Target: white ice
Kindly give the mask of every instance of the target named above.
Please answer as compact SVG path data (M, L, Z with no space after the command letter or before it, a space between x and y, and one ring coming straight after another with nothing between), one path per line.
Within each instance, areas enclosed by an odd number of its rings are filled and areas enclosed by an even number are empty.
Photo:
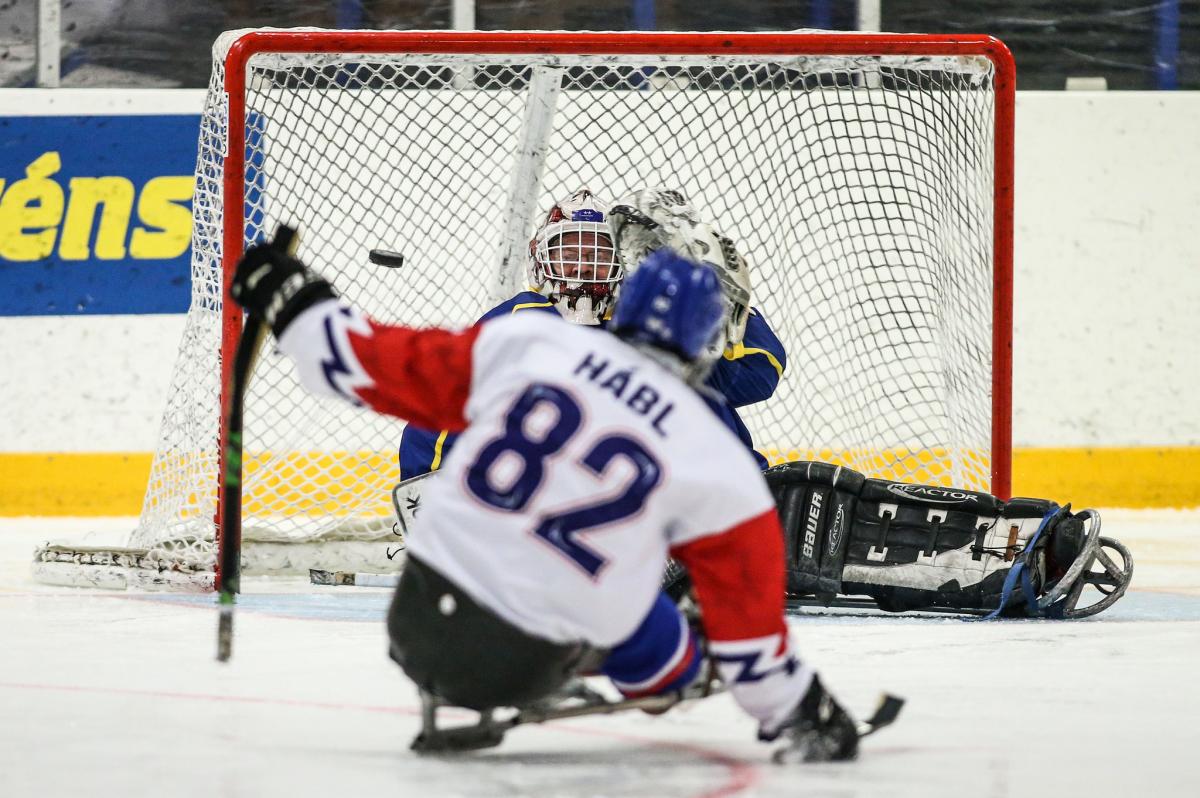
M865 741L859 761L850 764L776 766L728 697L715 697L655 718L637 713L517 729L495 750L448 758L419 758L406 748L418 728L416 692L385 655L386 590L313 587L295 580L252 580L238 606L234 659L225 666L214 661L216 617L213 598L40 587L28 575L35 543L95 528L129 528L130 519L7 519L0 530L0 796L202 796L206 798L270 798L274 796L828 796L998 797L1003 796L1197 796L1192 756L1200 756L1200 512L1115 511L1104 514L1104 533L1124 540L1136 557L1134 588L1115 608L1093 620L984 622L826 614L792 619L801 650L854 712L866 713L883 688L909 699L898 724Z

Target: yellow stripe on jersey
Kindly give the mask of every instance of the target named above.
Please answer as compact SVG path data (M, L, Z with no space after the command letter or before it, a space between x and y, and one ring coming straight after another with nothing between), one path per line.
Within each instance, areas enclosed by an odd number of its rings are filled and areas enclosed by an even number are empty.
M515 313L516 311L528 308L545 307L552 307L554 303L547 301L541 302L520 303L516 305L511 309L511 313Z
M435 442L434 451L430 469L431 472L439 469L442 459L444 443L448 435L449 430L442 430Z
M776 371L778 375L782 376L784 369L782 365L776 357L770 352L764 349L758 348L746 348L741 342L726 349L723 355L724 359L732 361L739 359L748 355L760 354L766 356L769 361Z

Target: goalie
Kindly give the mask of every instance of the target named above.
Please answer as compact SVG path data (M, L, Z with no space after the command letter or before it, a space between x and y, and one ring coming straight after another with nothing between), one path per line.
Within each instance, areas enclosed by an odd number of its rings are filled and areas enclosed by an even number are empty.
M704 224L679 192L659 189L638 190L612 207L585 188L554 204L529 243L528 288L484 313L477 323L520 313L544 313L579 325L607 327L617 286L647 252L671 243L693 259L711 264L724 285L726 306L724 340L707 380L709 406L752 452L762 469L768 461L754 450L751 436L736 409L767 399L773 394L787 363L783 346L759 310L752 308L748 267L731 240ZM448 430L429 430L410 423L403 431L399 451L401 480L408 480L438 470L458 437Z
M784 464L766 472L784 524L788 548L788 597L829 605L844 596L867 596L886 611L942 609L976 613L1001 613L1073 618L1104 611L1124 593L1132 574L1132 557L1118 542L1099 536L1100 518L1093 510L1075 515L1044 500L1026 500L1004 503L986 494L866 480L851 470L816 464ZM770 398L780 380L785 362L783 348L763 317L751 308L747 266L730 241L702 223L678 191L641 190L609 207L584 190L553 207L531 243L531 281L542 293L524 292L486 314L483 321L530 308L585 325L606 326L616 285L649 253L666 245L708 262L722 279L725 307L723 340L715 344L715 364L701 388L710 409L752 452L751 436L735 408ZM454 437L408 426L400 461L416 462L416 471L401 469L404 477L436 469ZM672 561L662 583L675 599L687 592L687 575ZM414 494L401 501L402 484L394 498L402 526L407 530L415 508ZM1100 601L1080 607L1082 592L1090 584L1104 596ZM969 496L947 514L949 495ZM863 494L846 494L847 485L862 483ZM842 501L812 507L833 494ZM977 509L979 517L967 519L961 513ZM767 466L761 454L753 452L759 467ZM815 548L818 534L827 548Z

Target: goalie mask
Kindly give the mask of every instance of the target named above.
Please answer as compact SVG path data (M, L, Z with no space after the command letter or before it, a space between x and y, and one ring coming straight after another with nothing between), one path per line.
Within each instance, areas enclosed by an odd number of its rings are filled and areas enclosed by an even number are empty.
M723 347L742 343L748 318L751 298L751 286L747 262L738 252L732 240L720 234L709 224L702 222L694 209L679 191L665 189L643 189L624 197L613 206L608 220L617 259L627 274L631 274L649 254L663 247L668 247L693 260L711 265L721 283L726 309Z
M530 243L530 280L535 290L547 297L568 321L590 325L598 324L609 313L615 289L622 276L622 268L616 259L608 224L608 206L585 188L552 207Z

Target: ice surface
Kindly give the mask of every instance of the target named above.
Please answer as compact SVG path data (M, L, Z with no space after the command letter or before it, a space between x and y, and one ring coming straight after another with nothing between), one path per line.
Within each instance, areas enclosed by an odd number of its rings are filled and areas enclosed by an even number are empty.
M214 662L216 616L212 597L104 592L39 586L29 580L30 553L39 541L95 529L128 529L133 520L7 519L0 528L0 796L199 796L219 798L325 795L420 796L880 796L1195 796L1190 758L1200 746L1200 512L1105 512L1104 532L1124 540L1136 558L1135 587L1108 613L1085 622L965 622L951 618L894 618L863 613L811 614L792 620L802 650L851 709L865 715L883 688L909 701L897 725L866 741L858 763L779 767L768 763L769 748L753 741L753 725L723 696L655 717L634 714L516 729L499 749L451 758L418 758L406 749L418 726L416 693L385 655L386 590L311 587L296 580L250 580L239 603L234 658L227 666Z

